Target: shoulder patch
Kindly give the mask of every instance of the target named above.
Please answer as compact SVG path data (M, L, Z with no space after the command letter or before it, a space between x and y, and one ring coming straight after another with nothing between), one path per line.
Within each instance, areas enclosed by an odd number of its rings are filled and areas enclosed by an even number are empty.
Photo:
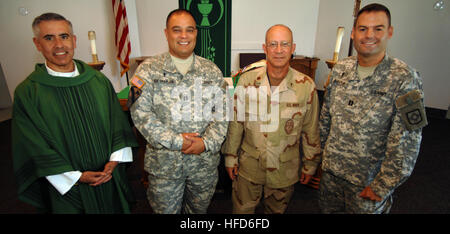
M422 96L419 90L413 90L402 96L396 99L396 106L400 113L403 121L407 129L410 131L422 128L428 124L424 107L422 100Z
M236 74L232 76L233 85L235 88L237 84L241 75L247 72L255 69L258 68L266 66L266 59L265 61L264 59L257 62L251 64L239 70Z
M130 86L129 94L128 95L127 106L129 109L140 96L142 94L142 90L132 85L133 86Z
M129 92L128 95L127 106L129 109L140 96L142 93L142 89L141 89L145 84L145 83L142 79L135 75L131 80L130 83L131 83Z

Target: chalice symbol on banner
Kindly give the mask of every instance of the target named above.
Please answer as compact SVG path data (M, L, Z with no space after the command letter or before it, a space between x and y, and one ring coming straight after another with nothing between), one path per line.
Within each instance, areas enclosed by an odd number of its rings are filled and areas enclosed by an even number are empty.
M201 13L203 17L201 23L200 22L201 44L201 56L202 56L214 62L215 58L215 48L211 45L212 43L211 37L209 29L211 25L209 21L208 16L211 12L213 8L213 4L209 3L209 0L201 0L201 3L197 4L199 12Z
M203 17L200 25L203 26L210 26L210 22L209 21L208 16L211 12L213 7L213 4L209 3L209 0L202 0L201 3L197 4L199 12L201 13Z
M198 11L202 16L201 22L198 26L200 34L198 38L200 39L200 47L200 51L199 55L215 63L216 52L215 54L216 49L213 45L213 43L210 32L210 29L213 28L221 21L224 14L224 4L222 0L216 0L212 1L208 0L201 0L197 5ZM217 20L215 20L211 23L208 17L214 9L214 14L218 14L219 16ZM194 0L187 0L186 9L189 11ZM213 7L218 4L220 7L220 9Z

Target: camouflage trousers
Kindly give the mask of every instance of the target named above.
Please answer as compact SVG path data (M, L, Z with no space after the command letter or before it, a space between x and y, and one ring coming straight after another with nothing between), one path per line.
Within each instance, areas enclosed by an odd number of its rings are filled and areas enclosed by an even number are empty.
M322 213L341 213L364 214L378 214L389 213L392 203L392 196L390 195L380 202L368 200L360 197L359 194L363 191L364 187L354 185L345 180L339 178L328 172L323 172L319 187L319 205Z
M217 167L213 168L209 168L199 161L203 160L196 155L183 155L183 175L179 178L173 179L158 177L150 174L148 178L149 184L147 191L147 197L154 213L161 214L177 214L181 213L186 214L205 214L215 191L216 185L218 181L218 172Z
M238 175L234 180L232 184L232 192L233 214L254 214L256 206L260 203L262 196L264 190L264 200L263 198L264 212L266 214L281 214L285 212L292 197L294 190L294 185L289 186L284 188L271 188L264 185L252 183L252 182Z

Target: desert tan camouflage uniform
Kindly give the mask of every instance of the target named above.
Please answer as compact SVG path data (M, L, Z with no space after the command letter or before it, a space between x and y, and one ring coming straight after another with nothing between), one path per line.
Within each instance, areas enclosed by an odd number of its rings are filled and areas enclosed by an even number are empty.
M284 213L294 189L292 185L299 181L300 155L299 150L301 141L304 154L302 158L302 172L313 176L321 159L321 154L318 124L318 99L314 81L309 77L290 68L288 74L273 93L269 84L265 66L244 73L240 78L235 91L235 99L234 120L230 122L227 138L222 148L222 153L228 155L225 163L227 167L239 166L238 176L233 182L233 192L232 196L234 213L253 213L262 196L262 191L264 190L265 213ZM258 106L267 97L267 111L263 113L253 107ZM250 90L267 90L258 96L245 95L246 90L249 94ZM239 104L245 104L244 119L239 119ZM271 121L264 113L271 113Z

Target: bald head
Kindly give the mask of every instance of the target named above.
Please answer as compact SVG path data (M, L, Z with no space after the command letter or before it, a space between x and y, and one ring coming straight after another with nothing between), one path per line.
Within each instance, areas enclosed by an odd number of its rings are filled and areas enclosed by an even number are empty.
M287 73L289 69L289 63L291 56L294 52L296 48L293 38L292 31L285 25L278 24L269 28L266 33L266 41L263 45L263 49L266 55L267 65L267 70L269 75L274 79L280 79L284 78Z
M285 25L281 24L277 24L272 26L267 30L265 37L266 44L268 42L268 38L270 38L270 34L271 34L277 31L288 31L290 35L290 42L293 42L293 34L290 28Z

